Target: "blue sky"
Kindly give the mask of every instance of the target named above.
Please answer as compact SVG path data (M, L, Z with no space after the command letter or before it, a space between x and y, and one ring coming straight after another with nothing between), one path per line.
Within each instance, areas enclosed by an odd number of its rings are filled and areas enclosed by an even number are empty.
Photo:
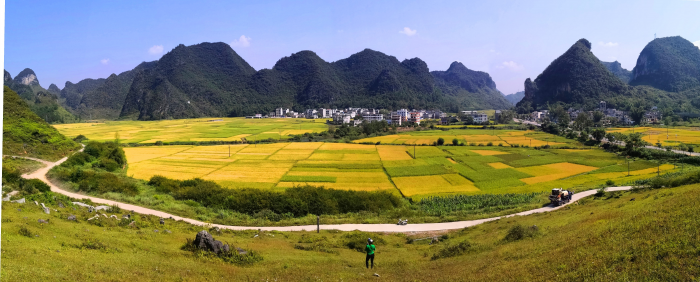
M675 0L657 1L332 1L32 1L6 0L5 68L14 76L27 66L36 72L42 86L47 87L53 82L62 89L66 81L77 82L85 78L102 78L131 69L141 62L155 60L179 44L191 45L203 42L227 42L255 69L270 68L281 58L302 50L311 50L327 61L336 61L368 48L402 59L418 57L425 60L431 70L446 70L452 61L460 61L471 69L488 72L504 94L522 91L525 78L535 78L548 64L582 37L593 43L593 51L602 61L621 61L623 68L632 69L640 52L656 33L658 37L679 35L693 42L700 42L700 1Z

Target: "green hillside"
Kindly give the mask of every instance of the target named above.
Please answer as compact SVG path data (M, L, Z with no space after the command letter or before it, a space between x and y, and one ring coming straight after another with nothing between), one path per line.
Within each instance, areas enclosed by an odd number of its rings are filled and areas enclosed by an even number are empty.
M547 109L548 105L561 104L565 106L590 110L597 108L601 99L607 102L608 107L626 110L636 107L648 109L653 106L689 112L698 112L697 108L692 105L690 101L700 93L700 87L681 92L668 92L648 86L642 86L636 87L628 85L612 73L591 51L591 43L585 39L581 39L569 48L566 52L556 59L533 81L528 78L525 82L525 96L517 105L517 109L520 113L524 113L539 109Z
M62 135L53 127L47 123L36 114L32 112L26 102L7 86L4 86L3 124L3 154L8 155L17 155L35 157L50 160L57 160L78 149L80 145Z
M700 199L699 184L670 189L609 193L601 197L591 197L557 211L529 216L508 218L454 231L405 234L327 231L315 232L277 232L209 230L215 239L256 254L261 260L241 260L237 263L225 262L213 255L195 254L182 247L204 228L166 219L164 225L158 224L158 217L133 214L131 219L121 219L128 211L106 211L106 215L116 215L119 219L101 218L88 221L94 214L79 206L75 211L63 196L50 194L36 196L37 200L56 210L47 215L33 204L3 203L3 281L56 280L202 281L207 280L286 281L365 281L382 279L392 281L696 281L700 274L699 252L700 206L693 204ZM374 269L368 270L364 265L365 255L361 251L367 237L373 238L377 249ZM77 221L66 220L75 214ZM58 202L69 206L60 209ZM40 218L49 223L37 223Z
M430 72L425 62L417 58L400 61L393 57L377 51L366 49L347 58L334 62L327 62L311 51L302 51L280 59L272 69L254 70L228 45L223 43L202 43L190 46L180 45L165 55L150 68L137 73L126 97L120 116L126 118L148 120L210 116L237 116L271 112L277 107L288 107L298 111L320 107L362 107L395 109L404 108L437 108L452 111L463 109L500 109L507 108L511 105L501 96L490 76L486 73L469 70L460 63L453 63L447 71Z
M55 94L58 87L52 84L51 90L47 90L41 87L35 73L31 69L26 68L13 79L7 71L4 72L4 84L17 93L29 106L32 111L48 123L70 123L77 122L78 118L66 110L60 103L59 97Z
M626 69L622 68L621 64L617 61L611 62L605 62L601 61L602 64L611 72L617 77L621 80L626 83L630 83L629 82L632 76L632 72Z
M667 91L677 92L700 87L700 49L689 41L679 36L658 38L652 41L644 48L640 54L633 72L633 77L629 84L636 85L647 85Z

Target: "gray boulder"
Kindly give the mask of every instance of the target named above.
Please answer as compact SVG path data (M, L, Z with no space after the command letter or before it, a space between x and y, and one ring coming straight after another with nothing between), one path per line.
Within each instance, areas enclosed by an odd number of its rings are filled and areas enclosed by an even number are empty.
M236 248L237 251L239 255L246 255L247 253L248 252L241 248Z
M59 208L65 208L65 207L62 202L59 202L58 204Z
M213 252L219 254L223 250L227 250L229 249L228 245L224 245L221 241L215 240L207 231L203 230L198 233L193 243L197 247L201 249Z
M34 201L35 205L39 205L37 201Z
M44 207L43 210L46 214L50 214L50 209L46 207Z
M48 224L49 222L47 218L47 220L39 219L38 218L38 223L43 223L41 224L45 223Z
M110 206L106 206L103 205L95 207L95 210L106 210L110 208Z
M10 195L8 195L4 198L2 198L2 201L10 201Z
M24 204L26 202L25 198L22 198L22 199L11 201L13 203L17 203Z
M75 205L76 205L84 207L93 207L89 205L81 202L71 202Z
M76 221L77 221L77 217L74 215L70 215L70 217L69 215L67 219L69 220Z

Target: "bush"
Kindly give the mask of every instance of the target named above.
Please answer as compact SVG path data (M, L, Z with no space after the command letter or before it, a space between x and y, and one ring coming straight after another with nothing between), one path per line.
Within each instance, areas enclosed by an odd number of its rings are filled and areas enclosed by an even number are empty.
M491 142L489 142L485 145L488 146L493 146L493 143Z
M456 138L455 137L452 141L452 145L456 146L459 145L459 140Z
M511 227L508 232L504 239L506 241L511 242L521 240L525 238L531 238L535 236L539 232L539 228L535 225L527 228L521 225L516 225Z
M290 188L280 192L257 189L230 189L224 188L212 181L197 179L186 180L182 181L169 179L161 176L154 176L148 183L156 188L157 192L170 194L177 200L192 200L203 206L212 208L227 209L250 215L261 214L257 215L274 221L278 218L272 214L282 215L289 214L296 216L331 214L366 211L373 212L395 208L401 205L401 199L395 195L385 191L373 192L329 189L307 185Z
M156 141L155 144L157 146L162 146L163 145L163 141Z
M431 257L431 260L436 260L442 258L447 258L457 256L467 252L474 247L473 246L472 244L466 241L464 241L455 245L451 245L444 248L439 251Z
M35 237L34 236L34 235L27 227L23 226L21 226L18 233L23 236L31 238Z
M344 234L341 238L343 243L342 244L350 249L355 250L359 252L364 252L366 247L368 238L372 238L375 245L386 244L386 241L376 233L372 233L359 231L355 231L348 233Z
M612 180L607 180L605 184L606 184L606 186L610 187L615 186L615 182Z
M437 145L441 146L444 145L445 141L443 138L438 138L437 141Z
M38 179L22 179L20 183L20 189L27 194L34 194L38 192L42 192L42 193L51 191L50 190L50 186Z
M84 152L77 152L69 157L65 162L60 165L66 167L75 166L79 166L92 162L94 158L91 155Z

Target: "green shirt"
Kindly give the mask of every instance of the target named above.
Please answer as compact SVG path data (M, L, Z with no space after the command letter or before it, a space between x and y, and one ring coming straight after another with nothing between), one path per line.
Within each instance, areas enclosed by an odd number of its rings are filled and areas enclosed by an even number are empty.
M368 255L373 255L376 249L375 245L371 244L372 245L368 244L365 249Z

